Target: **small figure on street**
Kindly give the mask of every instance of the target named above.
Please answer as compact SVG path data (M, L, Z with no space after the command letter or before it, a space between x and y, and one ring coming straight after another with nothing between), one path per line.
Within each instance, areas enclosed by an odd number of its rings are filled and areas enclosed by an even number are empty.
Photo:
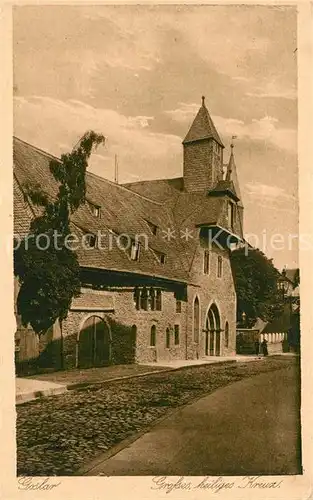
M255 352L258 357L260 350L260 344L259 339L256 339L255 344Z
M269 355L268 354L267 342L266 339L264 339L261 345L263 354L265 356Z

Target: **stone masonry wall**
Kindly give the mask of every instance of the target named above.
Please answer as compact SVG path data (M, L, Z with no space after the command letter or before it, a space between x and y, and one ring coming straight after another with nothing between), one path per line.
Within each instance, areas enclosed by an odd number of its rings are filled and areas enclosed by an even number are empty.
M77 344L79 337L79 332L85 320L93 314L106 320L110 326L112 338L112 361L116 363L139 362L145 362L175 359L184 359L186 355L186 303L182 301L182 313L176 313L176 300L172 291L162 291L162 311L145 311L136 309L133 298L133 289L122 289L118 291L113 291L115 309L114 313L104 313L81 311L70 311L67 319L63 322L64 352L65 364L67 368L74 368L77 363ZM136 350L133 359L130 351L131 347L130 337L134 325L137 331ZM156 347L150 347L150 333L152 325L156 325ZM174 325L180 325L180 345L174 345ZM170 349L166 348L166 328L170 328Z
M184 187L187 192L206 192L214 187L217 181L221 179L222 171L222 162L223 154L219 158L213 151L213 142L208 140L204 140L191 143L184 144Z
M187 315L188 349L188 358L192 359L197 357L201 357L205 355L205 332L201 331L205 328L207 312L212 303L216 304L220 315L221 329L221 345L220 356L234 355L236 350L236 297L232 272L228 251L215 247L210 250L210 271L208 275L203 273L203 255L204 251L207 247L205 243L201 242L195 257L192 270L192 282L199 286L188 286L188 311ZM193 303L197 295L200 303L200 341L198 346L193 340ZM217 263L219 254L223 259L223 263L222 278L217 278ZM225 326L227 320L229 327L229 338L228 349L225 345Z
M209 189L211 189L213 184L212 171L212 144L208 141L200 141L192 143L184 145L184 187L187 192L205 192Z

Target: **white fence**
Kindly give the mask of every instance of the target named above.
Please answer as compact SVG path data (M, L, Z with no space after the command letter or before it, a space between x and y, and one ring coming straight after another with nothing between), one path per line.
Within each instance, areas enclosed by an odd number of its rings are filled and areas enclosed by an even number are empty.
M287 333L285 332L281 333L268 333L260 334L260 341L261 343L264 339L269 343L276 343L284 341L282 340L287 340Z

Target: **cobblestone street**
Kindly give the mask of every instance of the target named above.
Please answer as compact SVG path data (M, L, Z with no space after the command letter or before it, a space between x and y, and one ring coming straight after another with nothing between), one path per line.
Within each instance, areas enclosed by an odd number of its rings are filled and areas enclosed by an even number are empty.
M82 390L72 391L56 396L27 403L17 407L17 454L19 475L72 475L82 466L113 447L124 439L146 430L160 417L169 414L171 408L175 408L212 392L218 388L247 377L287 367L297 370L298 359L285 357L271 357L265 360L231 365L205 365L164 373L152 374L143 379L139 378L111 382L104 387L95 386Z

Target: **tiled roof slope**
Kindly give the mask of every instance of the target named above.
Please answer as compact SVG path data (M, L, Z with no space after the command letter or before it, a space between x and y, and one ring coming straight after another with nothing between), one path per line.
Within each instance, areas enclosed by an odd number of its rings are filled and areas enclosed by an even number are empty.
M94 217L87 203L76 211L71 218L71 231L79 237L88 231L96 234L99 230L103 236L102 248L76 249L82 267L120 271L159 277L182 282L189 282L191 268L196 249L199 243L199 226L207 224L224 226L224 200L220 197L212 197L204 194L183 192L183 178L146 181L123 185L118 185L94 174L87 172L86 180L87 186L87 201L101 207L101 218ZM23 199L22 187L24 183L40 183L48 196L54 197L58 189L58 184L50 173L49 162L54 157L39 149L15 138L14 143L14 173L16 181L15 210L14 219L16 232L27 233L33 210L38 211L36 207L30 207ZM139 260L131 260L126 252L119 248L113 240L113 248L108 248L109 233L118 235L125 234L133 238L137 235L147 235L149 244L147 249L141 248ZM161 252L166 255L165 264L161 264L156 252ZM157 226L157 235L153 234L147 222ZM171 230L173 236L168 242L166 230ZM144 236L138 238L144 245ZM188 232L191 237L186 237Z
M139 261L132 261L126 252L113 245L113 249L109 250L106 237L102 249L86 249L80 248L78 252L80 263L83 267L109 269L153 276L184 282L188 281L188 264L181 257L175 241L167 241L163 236L162 230L173 227L174 222L171 212L162 204L95 175L87 172L87 200L101 207L101 218L96 218L86 204L78 209L72 217L72 231L81 236L85 232L100 232L107 235L109 230L117 234L125 233L134 239L136 235L147 235L149 240L149 247L146 251L143 244L141 249ZM47 194L52 197L56 195L58 186L49 169L49 162L53 157L45 152L16 138L14 138L14 174L18 184L21 188L25 182L39 183ZM27 231L32 215L30 208L23 210L22 193L18 191L18 195L15 199L16 207L14 217L16 232ZM165 264L161 264L153 250L167 254ZM146 221L147 220L158 227L157 235L152 234ZM138 239L144 243L144 237Z
M31 219L33 218L33 213L29 204L25 201L24 197L23 192L15 176L14 177L13 187L14 203L14 234L22 237L26 236L29 232Z
M286 269L285 271L285 275L293 284L295 281L296 275L299 270L297 269Z
M213 122L209 113L203 101L203 103L198 112L182 144L185 144L189 142L193 142L198 140L209 139L213 138L217 143L224 147L224 146L221 140Z
M198 235L199 231L198 226L205 224L217 225L221 219L223 199L217 198L209 197L204 194L182 192L183 181L179 178L174 179L144 181L125 185L139 194L150 194L153 200L161 202L166 210L170 213L176 238L176 246L184 263L184 266L190 271L193 259L199 240ZM185 238L186 231L189 231L192 237Z

